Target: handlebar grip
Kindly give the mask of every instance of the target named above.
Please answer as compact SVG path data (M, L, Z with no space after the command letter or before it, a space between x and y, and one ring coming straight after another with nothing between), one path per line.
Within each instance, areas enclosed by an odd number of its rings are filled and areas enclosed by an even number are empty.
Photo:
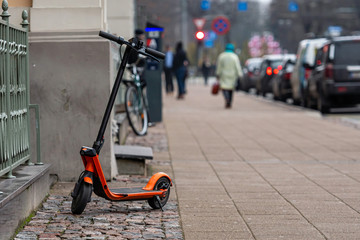
M99 37L100 36L109 40L116 42L120 44L122 44L122 43L124 40L120 37L118 37L116 36L103 31L100 31L99 33Z
M147 53L157 58L163 59L165 58L165 54L156 50L150 48L146 48L145 51Z

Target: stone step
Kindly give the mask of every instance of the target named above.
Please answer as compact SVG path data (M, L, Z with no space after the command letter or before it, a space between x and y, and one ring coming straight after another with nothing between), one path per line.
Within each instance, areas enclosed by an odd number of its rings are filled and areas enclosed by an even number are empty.
M27 218L30 214L33 211L38 207L49 192L50 186L54 183L49 174L50 168L50 164L46 164L42 165L36 165L30 166L26 165L22 165L13 170L13 175L17 178L5 179L0 179L0 191L2 192L0 195L0 239L10 239L21 222Z
M153 159L153 153L152 148L148 147L137 146L121 145L115 144L114 149L115 157L117 162L118 174L121 175L146 175L146 159L151 160Z

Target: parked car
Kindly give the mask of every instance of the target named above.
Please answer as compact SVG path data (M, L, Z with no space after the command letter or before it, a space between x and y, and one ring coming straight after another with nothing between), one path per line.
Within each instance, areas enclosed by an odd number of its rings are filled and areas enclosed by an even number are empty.
M252 88L255 88L255 83L256 77L259 73L260 67L261 61L262 63L262 58L249 58L245 63L243 70L244 76L244 77L240 79L241 83L241 90L243 90L247 92Z
M351 105L360 103L360 36L346 36L344 37L336 37L326 42L320 47L316 56L316 64L309 80L307 91L307 99L309 103L309 106L316 104L318 110L324 113L328 112L331 107Z
M295 64L296 60L296 55L294 54L289 55L291 54L285 56L283 61L281 65L283 67L282 68L277 75L275 75L272 81L272 85L274 98L276 100L286 101L288 98L292 98L292 94L290 80L291 75L294 69Z
M304 94L304 89L306 89L307 84L307 80L310 75L315 63L316 49L323 45L327 40L326 38L319 38L317 39L308 39L302 40L299 44L297 54L297 60L295 64L293 72L290 79L292 90L292 96L294 104L299 105L305 105L304 100L305 99Z
M278 74L281 69L281 64L283 60L283 55L264 55L262 59L258 76L256 78L256 92L257 94L261 94L264 96L268 93L272 93L272 86L271 81L274 75Z

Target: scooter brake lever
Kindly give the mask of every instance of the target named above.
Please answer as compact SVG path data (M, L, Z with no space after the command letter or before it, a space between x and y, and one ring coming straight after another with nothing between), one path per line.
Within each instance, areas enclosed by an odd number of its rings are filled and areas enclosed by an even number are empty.
M140 48L142 49L137 50L139 54L141 54L145 56L149 57L158 62L159 62L161 61L157 58L145 52L145 48Z

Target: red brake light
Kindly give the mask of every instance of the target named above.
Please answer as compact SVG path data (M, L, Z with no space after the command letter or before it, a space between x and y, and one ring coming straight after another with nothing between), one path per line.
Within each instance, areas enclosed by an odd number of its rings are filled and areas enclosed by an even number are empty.
M271 67L267 67L266 72L267 75L272 75L272 68Z
M329 78L333 78L333 65L331 64L327 64L325 70L325 77Z
M286 73L285 76L285 80L290 80L291 74L292 73Z
M277 69L280 71L280 69L281 71L283 67L281 66L283 65L279 65Z
M274 71L274 74L278 74L279 72L279 70L278 69L274 69L273 73Z
M345 87L338 87L337 90L339 93L346 92L347 90L347 88Z

